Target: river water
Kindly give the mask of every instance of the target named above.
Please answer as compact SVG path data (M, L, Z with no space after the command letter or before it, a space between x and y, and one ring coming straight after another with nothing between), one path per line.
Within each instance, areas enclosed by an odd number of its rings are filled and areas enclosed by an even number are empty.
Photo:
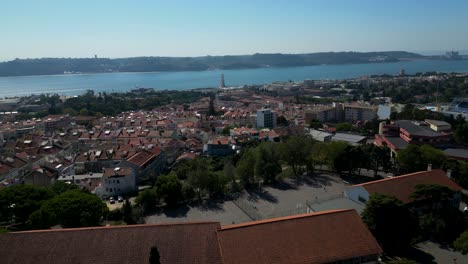
M403 68L409 75L418 72L436 71L443 72L468 72L468 60L454 61L420 60L389 63L330 65L323 65L299 67L226 70L194 71L180 72L123 73L83 74L35 76L13 77L0 77L0 98L6 97L45 93L65 95L79 95L90 89L96 92L124 92L138 87L153 88L157 90L180 90L185 89L218 87L222 72L225 77L226 86L234 86L270 83L276 81L300 81L306 79L343 79L376 74L397 74Z

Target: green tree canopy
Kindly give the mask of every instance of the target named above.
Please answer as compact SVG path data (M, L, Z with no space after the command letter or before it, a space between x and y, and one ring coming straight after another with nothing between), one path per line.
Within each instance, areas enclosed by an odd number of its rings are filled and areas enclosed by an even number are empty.
M463 214L458 208L458 206L453 204L453 200L455 197L455 192L447 187L433 184L426 184L424 185L417 185L415 190L412 194L411 197L428 205L426 210L422 211L419 216L420 227L423 235L435 238L442 241L453 241L466 227L466 225Z
M123 221L127 224L134 224L135 222L132 216L132 206L128 199L127 198L122 206L121 211L123 217Z
M465 230L454 242L453 244L455 249L458 251L462 252L463 254L467 254L468 252L468 230Z
M428 200L436 208L450 206L451 200L454 196L455 192L448 187L434 184L420 184L415 186L415 190L411 195L411 197L417 200L422 200L420 199Z
M380 147L373 144L367 144L362 147L362 150L364 154L367 158L365 161L365 166L369 169L374 171L374 175L377 175L378 170L381 168L385 171L389 170L391 168L391 164L390 151L387 147Z
M455 130L455 135L454 135L457 142L461 144L468 144L468 123L465 123L461 125Z
M208 189L210 178L210 174L211 170L210 165L207 159L202 157L198 157L191 161L191 170L188 174L188 182L193 188L196 193L200 202L202 199L204 194Z
M444 171L449 169L453 172L451 172L452 181L453 180L460 185L465 189L468 189L468 162L453 160L455 159L449 159L444 163L443 167Z
M143 210L143 212L145 212L152 209L159 203L159 199L156 188L154 186L153 188L144 190L140 192L139 193L135 201L136 203L137 204L141 206Z
M367 162L368 156L362 151L361 147L356 147L348 145L343 151L338 152L333 162L333 167L340 173L344 171L352 172L360 168L364 167Z
M385 251L391 253L398 253L403 251L409 247L412 238L417 225L415 221L408 210L401 201L394 197L389 195L379 194L372 194L362 214L362 219L376 238Z
M275 147L272 143L261 143L256 149L256 154L255 173L258 177L263 179L265 183L270 183L274 181L276 177L282 170L281 164L279 162L279 155Z
M75 184L69 184L63 181L56 181L52 186L52 191L57 194L60 194L67 191L72 190L77 190L78 188L79 187Z
M282 160L284 160L291 168L293 170L294 176L300 175L303 171L303 167L307 165L307 158L311 152L314 142L312 138L301 136L291 136L287 141L282 144L280 149L282 156Z
M424 145L420 146L411 144L405 149L398 151L397 161L403 171L408 173L412 172L421 171L427 169L428 164L432 164L432 168L440 168L446 159L445 155L442 151L435 148L429 145Z
M107 206L103 203L99 197L77 190L70 190L58 195L44 203L39 210L34 212L31 216L28 222L33 228L40 228L49 227L58 224L64 227L75 227L96 226L100 224L103 218L108 212Z
M39 209L45 201L49 200L54 196L54 192L49 188L30 185L16 185L11 187L0 189L0 221L8 222L13 221L17 223L25 223L33 212Z
M241 157L237 164L236 170L241 182L244 186L249 186L255 183L256 182L255 177L255 169L256 157L254 149L247 149Z
M226 186L229 181L229 180L224 174L222 171L218 171L214 172L208 172L208 177L209 177L207 186L207 190L211 198L212 197L221 196L225 193L226 189Z
M175 173L173 173L166 175L162 175L157 178L156 185L157 191L160 198L163 199L167 206L174 206L183 200L182 185Z

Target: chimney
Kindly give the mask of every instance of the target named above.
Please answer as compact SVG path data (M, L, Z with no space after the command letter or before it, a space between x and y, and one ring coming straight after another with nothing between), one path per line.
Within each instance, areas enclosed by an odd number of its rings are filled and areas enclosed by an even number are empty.
M451 179L452 178L451 173L452 175L452 170L451 169L447 169L446 176L447 174L447 177Z
M431 171L432 169L432 164L429 163L427 169L427 171Z

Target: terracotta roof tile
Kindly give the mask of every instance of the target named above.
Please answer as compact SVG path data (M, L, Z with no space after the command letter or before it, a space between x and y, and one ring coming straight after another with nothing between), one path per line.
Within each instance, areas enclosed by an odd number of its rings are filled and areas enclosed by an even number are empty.
M300 215L227 226L218 231L218 238L222 257L225 264L234 263L326 263L361 256L380 254L382 250L355 210L337 210L317 213Z
M139 152L138 152L133 155L129 158L126 160L138 166L143 167L147 165L155 156L154 154L148 151L144 150Z
M353 186L363 186L371 195L376 193L393 195L403 202L408 203L414 201L410 196L414 191L417 184L435 184L445 186L455 191L460 191L464 189L450 179L443 170L437 169L438 170L425 171L408 174L390 178L375 181Z
M1 263L7 264L26 263L99 263L103 264L118 263L148 263L151 246L157 246L161 259L161 263L171 263L175 264L188 263L221 263L216 235L216 230L220 228L219 223L205 222L207 223L193 223L158 225L142 225L69 229L33 231L10 233L0 235L0 244L5 246L0 247Z
M115 168L104 168L103 178L120 177L131 176L134 172L132 168L130 167L119 167Z

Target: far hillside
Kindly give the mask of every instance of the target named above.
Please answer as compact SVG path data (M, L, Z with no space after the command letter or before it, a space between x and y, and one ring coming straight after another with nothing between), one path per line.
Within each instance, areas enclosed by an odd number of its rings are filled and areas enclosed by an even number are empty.
M53 74L76 73L133 72L176 71L200 71L214 69L243 69L267 67L289 67L328 64L378 63L383 62L394 62L402 60L422 59L427 57L418 54L402 51L390 51L388 52L327 52L304 54L264 54L242 55L214 56L192 57L141 57L110 59L106 58L52 58L30 59L16 59L12 61L0 63L0 76L55 75Z

